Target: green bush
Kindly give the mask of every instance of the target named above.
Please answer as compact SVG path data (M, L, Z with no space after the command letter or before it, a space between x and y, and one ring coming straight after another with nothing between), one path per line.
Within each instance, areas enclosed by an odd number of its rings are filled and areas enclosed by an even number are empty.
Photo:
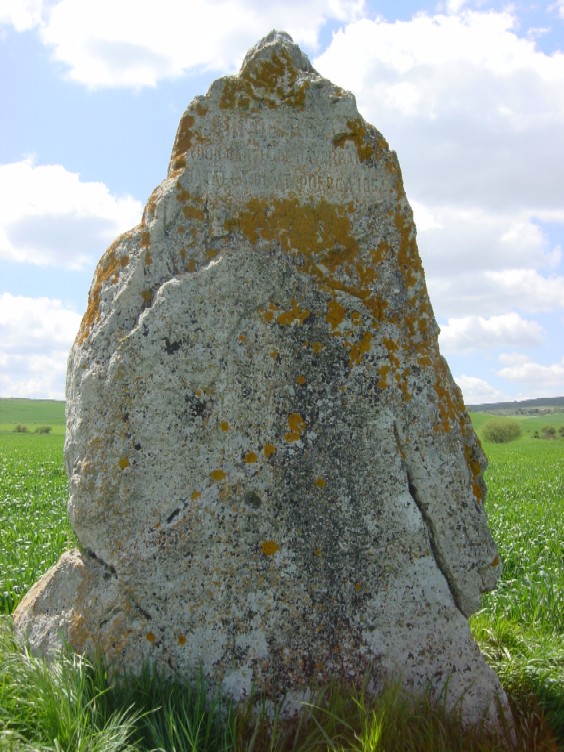
M48 434L52 431L52 427L50 426L39 426L35 428L35 433L40 434Z
M14 429L14 432L19 433L27 433L29 430L28 426L23 424L17 424Z
M482 438L486 441L496 443L507 443L520 438L522 431L520 424L516 421L509 418L496 418L488 421L482 426Z
M542 434L543 438L548 439L556 439L557 437L557 431L556 427L548 425L542 428Z

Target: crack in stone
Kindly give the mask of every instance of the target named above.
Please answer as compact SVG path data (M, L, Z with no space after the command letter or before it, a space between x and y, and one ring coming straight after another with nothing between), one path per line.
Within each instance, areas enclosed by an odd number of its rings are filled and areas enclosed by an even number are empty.
M83 553L89 558L95 561L99 566L103 567L105 571L104 575L103 575L105 579L109 579L111 577L117 577L117 573L114 567L106 562L100 557L91 549L85 549Z
M409 492L420 513L426 528L433 557L438 568L444 577L451 593L456 608L465 616L466 615L461 603L457 587L447 565L444 561L437 543L435 526L425 507L411 474L406 460L402 459L403 464L407 479ZM405 454L400 438L397 426L394 422L394 430L398 451L403 458Z

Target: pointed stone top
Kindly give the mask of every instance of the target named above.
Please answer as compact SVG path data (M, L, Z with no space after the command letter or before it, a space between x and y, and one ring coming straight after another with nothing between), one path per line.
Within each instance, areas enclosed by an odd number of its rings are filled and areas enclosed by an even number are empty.
M292 63L297 69L307 73L316 73L308 58L301 50L298 45L294 43L292 38L288 33L276 30L272 30L269 34L262 39L247 52L242 65L240 73L242 74L249 68L264 60L271 59L273 54L283 52L290 58Z

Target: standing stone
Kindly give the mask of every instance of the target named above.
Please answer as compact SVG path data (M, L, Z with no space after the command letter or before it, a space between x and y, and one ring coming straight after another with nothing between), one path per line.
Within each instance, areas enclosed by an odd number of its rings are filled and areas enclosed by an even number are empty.
M15 614L16 631L39 652L48 653L64 639L78 652L102 652L111 666L136 672L147 660L159 670L189 680L201 667L210 681L238 701L255 686L276 700L289 690L295 698L327 679L356 680L371 672L375 691L389 677L400 675L408 688L448 686L448 707L460 700L466 722L496 717L496 702L507 702L498 681L472 639L467 620L499 578L500 563L484 514L483 454L437 341L438 329L429 300L397 157L379 132L360 117L353 96L319 76L288 34L272 32L249 52L238 75L214 81L207 95L195 98L181 119L166 180L151 194L140 225L118 238L99 262L68 368L66 464L70 483L69 515L81 548L68 553L32 588Z

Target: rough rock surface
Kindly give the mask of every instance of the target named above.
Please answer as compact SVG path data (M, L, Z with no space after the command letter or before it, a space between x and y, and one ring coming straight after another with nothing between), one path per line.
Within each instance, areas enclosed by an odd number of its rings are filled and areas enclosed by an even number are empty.
M82 548L67 554L34 586L15 614L16 629L37 651L48 652L65 639L78 651L102 651L112 666L136 671L147 658L164 671L189 679L199 667L236 700L256 686L276 698L289 689L298 696L329 677L353 680L371 672L377 684L399 671L408 687L447 686L450 706L460 698L466 721L495 716L503 691L472 640L467 619L499 577L500 563L483 511L485 459L437 342L438 330L430 304L397 158L379 132L360 117L353 96L319 76L287 34L273 32L249 52L238 75L218 80L189 106L180 122L167 178L150 197L140 225L116 240L98 264L83 322L69 358L66 461L70 484L69 516Z

